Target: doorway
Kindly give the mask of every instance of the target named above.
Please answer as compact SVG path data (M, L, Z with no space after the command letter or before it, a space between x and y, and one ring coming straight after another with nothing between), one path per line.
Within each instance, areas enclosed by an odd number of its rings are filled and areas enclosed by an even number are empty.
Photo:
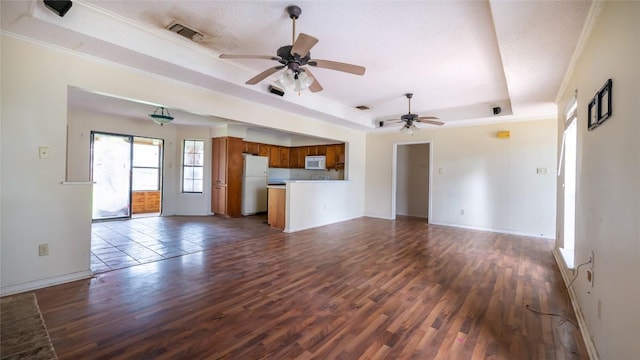
M129 218L137 214L161 214L163 140L129 135L95 132L91 132L91 179L95 184L93 189L92 217L93 221Z
M392 201L392 218L395 219L396 215L408 216L424 218L428 220L430 215L431 201L430 197L431 181L431 144L428 142L419 142L415 143L394 144L393 188Z

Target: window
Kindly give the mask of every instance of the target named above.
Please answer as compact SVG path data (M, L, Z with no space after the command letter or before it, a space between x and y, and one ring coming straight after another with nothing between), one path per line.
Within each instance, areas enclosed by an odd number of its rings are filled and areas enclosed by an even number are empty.
M182 191L185 193L203 193L203 176L204 154L204 140L185 140L183 148L183 182Z
M133 151L132 180L132 191L155 191L160 190L160 181L161 141L156 139L134 138Z

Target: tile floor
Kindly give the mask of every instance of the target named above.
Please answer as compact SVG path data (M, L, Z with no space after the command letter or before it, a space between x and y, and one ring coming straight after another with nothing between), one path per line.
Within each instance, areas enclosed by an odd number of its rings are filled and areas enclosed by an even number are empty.
M231 241L271 234L279 231L270 228L266 223L266 214L257 215L231 219L212 216L191 217L187 216L155 217L143 217L124 220L98 222L92 223L91 254L91 270L95 273L99 273L207 250L222 242Z

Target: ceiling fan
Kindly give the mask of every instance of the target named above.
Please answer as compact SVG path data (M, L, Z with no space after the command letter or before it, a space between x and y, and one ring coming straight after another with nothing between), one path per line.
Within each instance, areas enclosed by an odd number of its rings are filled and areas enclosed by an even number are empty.
M310 50L319 40L307 34L300 33L296 40L295 31L295 23L301 13L301 8L294 5L286 7L286 10L293 22L292 41L292 45L281 46L277 51L277 56L261 55L236 55L222 54L218 57L225 59L258 59L273 60L278 62L282 65L272 67L260 73L247 81L246 84L253 85L257 84L268 77L283 69L288 69L279 76L278 81L282 87L295 85L297 91L307 88L312 92L318 92L324 89L306 66L335 70L345 72L357 75L363 75L365 72L365 67L328 60L312 59L310 54Z
M404 122L403 127L399 130L402 132L407 132L412 133L420 129L414 124L418 122L441 126L444 125L444 122L438 121L439 117L430 116L420 117L416 114L411 114L411 99L414 95L411 93L406 93L405 95L408 100L408 114L402 115L400 119L393 119L379 122L381 128L386 122L395 123L399 123Z

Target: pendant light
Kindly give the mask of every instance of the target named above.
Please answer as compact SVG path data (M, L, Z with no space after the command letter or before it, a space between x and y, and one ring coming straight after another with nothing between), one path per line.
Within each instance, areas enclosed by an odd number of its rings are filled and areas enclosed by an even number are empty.
M167 109L163 107L157 107L154 112L153 114L149 114L149 115L155 123L161 126L170 122L175 118L173 117L172 117Z

